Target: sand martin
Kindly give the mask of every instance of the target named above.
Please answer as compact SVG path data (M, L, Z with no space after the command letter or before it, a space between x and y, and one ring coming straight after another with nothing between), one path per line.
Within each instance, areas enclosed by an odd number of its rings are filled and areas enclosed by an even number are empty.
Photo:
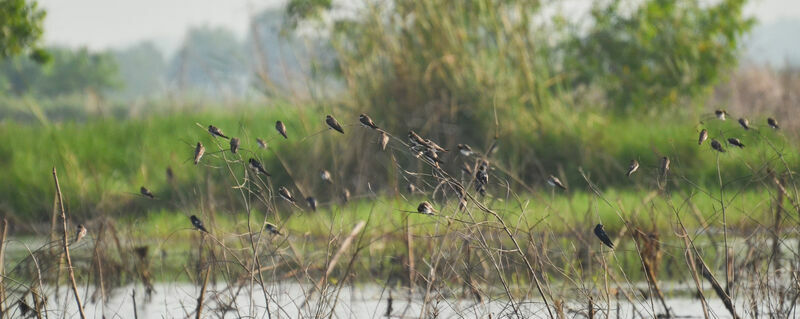
M261 173L267 176L271 176L264 168L260 162L254 158L249 158L249 163L250 167L258 173Z
M741 141L736 138L728 138L728 142L731 144L740 148L744 148L745 146Z
M560 180L556 177L552 175L551 175L547 178L547 182L550 186L554 187L558 187L562 189L562 190L566 190L567 189Z
M344 134L344 132L341 126L336 119L331 116L332 115L327 115L326 118L325 122L330 128L335 130L343 134Z
M194 215L191 215L190 218L192 225L198 230L208 233L201 220Z
M295 200L292 195L290 191L286 188L282 186L278 188L278 194L284 199L292 203L295 203Z
M261 149L266 149L267 147L267 143L263 140L261 138L257 138L256 141L258 145Z
M613 243L607 234L604 229L604 226L601 224L597 224L594 230L595 235L600 239L602 243L611 248L614 249L614 245Z
M222 131L218 128L212 125L209 125L208 128L208 132L213 136L218 136L223 138L228 139L228 137L224 135Z
M362 125L368 128L374 129L378 129L378 126L375 125L373 121L368 115L364 114L360 114L359 119Z
M275 127L279 134L283 136L285 139L289 139L288 138L286 131L286 128L283 122L281 121L277 121Z
M749 122L748 120L744 118L740 118L738 121L741 126L746 130L748 130L750 129Z
M231 153L236 154L238 151L240 145L240 141L239 139L234 137L230 139L230 149Z
M724 120L722 121L726 120L727 111L721 109L717 109L716 111L715 109L715 116L718 118L716 119Z
M419 204L417 210L419 213L427 215L434 215L435 211L433 207L429 202L426 201Z
M626 176L630 176L638 170L639 166L639 165L638 161L634 159L635 160L631 160L628 171L627 170Z
M472 155L473 152L470 146L466 144L458 144L457 147L460 153L463 155L468 157Z
M698 145L702 145L702 144L708 137L708 132L706 129L702 129L699 135L698 144Z
M146 187L142 186L140 188L140 193L144 196L148 197L152 199L155 198L154 194L148 189Z
M265 226L265 230L269 232L274 235L282 235L282 234L274 224L267 222Z
M711 146L713 149L723 153L726 152L724 148L722 147L721 143L714 139L711 139Z
M76 243L86 236L88 231L87 230L83 224L79 224L77 228L77 230L74 242L73 243L73 244Z
M329 171L325 170L321 170L320 175L322 180L324 181L332 184L333 183L331 175Z
M195 149L194 154L194 164L197 165L200 161L204 154L205 150L204 146L199 142L198 142Z
M350 192L346 187L342 192L342 194L341 195L344 203L348 203L350 199Z
M768 125L772 128L776 130L780 129L779 128L779 126L777 122L774 118L768 118L767 121Z
M309 206L312 210L312 211L316 211L317 209L317 202L315 198L311 196L310 196L306 198L306 199Z
M670 161L668 157L664 156L662 159L661 164L661 169L662 175L666 175L668 172L670 168Z

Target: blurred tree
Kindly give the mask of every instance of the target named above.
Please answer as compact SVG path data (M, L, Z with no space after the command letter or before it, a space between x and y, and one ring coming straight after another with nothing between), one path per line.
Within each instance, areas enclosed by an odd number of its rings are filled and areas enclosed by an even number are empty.
M153 96L163 91L165 83L165 75L166 62L162 54L155 46L152 42L143 42L121 50L115 50L113 54L118 64L120 77L125 86L114 95L124 99Z
M45 12L37 7L36 1L16 0L0 0L0 59L5 59L12 56L25 53L29 55L34 61L40 62L45 62L48 58L47 52L37 47L37 43L42 34L42 23L45 16Z
M243 46L231 31L221 28L200 27L190 29L181 47L168 64L168 81L180 89L202 94L210 97L241 96L247 91L250 73L250 69Z
M680 105L683 98L692 98L709 91L726 69L736 64L740 38L753 26L753 20L744 17L742 11L747 0L723 0L710 3L698 0L647 0L639 2L632 13L624 0L612 0L604 4L597 2L591 12L594 22L587 31L576 31L563 48L565 56L564 67L573 86L587 84L599 86L614 107L620 111L639 110L654 106Z

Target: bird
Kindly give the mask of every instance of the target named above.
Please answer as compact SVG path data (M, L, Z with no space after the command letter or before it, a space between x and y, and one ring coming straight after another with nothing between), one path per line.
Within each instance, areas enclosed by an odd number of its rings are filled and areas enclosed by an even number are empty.
M84 237L86 236L88 231L87 230L83 224L79 224L77 228L77 230L74 242L73 243L73 244L76 243Z
M434 167L439 168L439 163L444 163L433 149L426 149L423 154L424 154L427 159L428 159L433 163Z
M169 182L172 182L174 179L174 173L171 167L172 166L168 166L166 170L166 177Z
M471 156L473 152L470 146L466 144L458 144L457 147L462 155L467 156L467 157Z
M604 226L601 224L597 224L594 230L595 235L601 240L601 242L612 249L614 249L614 245L613 243L607 234L604 229Z
M283 122L281 121L277 121L275 127L279 134L283 136L285 139L289 139L288 138L286 131L286 128Z
M239 139L234 137L230 139L230 149L231 153L236 154L238 151L240 145L240 141Z
M342 192L342 198L344 203L348 203L351 195L350 196L350 192L346 187Z
M698 144L698 145L702 145L702 144L708 137L708 132L706 129L702 129L699 135Z
M329 171L323 169L320 173L321 179L324 181L332 184L333 183L331 175Z
M195 149L194 156L194 164L197 165L204 154L205 150L204 146L199 142L198 142Z
M368 128L374 129L378 129L378 126L374 124L373 120L367 115L365 114L360 114L359 119L362 125Z
M379 138L379 142L380 150L385 151L389 141L389 135L384 132L382 130Z
M407 190L409 194L414 194L416 192L416 188L414 184L409 183L407 186Z
M335 130L343 134L344 134L344 132L341 126L335 118L330 115L327 115L325 121L326 123L330 128Z
M19 299L17 303L21 318L26 318L28 313L32 310L31 306L27 304L24 300L20 299Z
M272 234L277 235L283 235L274 224L267 222L265 226L265 230L266 230Z
M152 199L156 197L154 195L149 189L145 188L147 187L141 186L140 191L140 193L144 196L148 197Z
M550 186L562 188L560 189L565 190L567 189L560 180L556 177L552 175L551 175L547 178L547 182Z
M408 134L409 140L412 147L421 147L426 145L425 140L424 140L416 133L412 130L410 130Z
M194 215L191 215L190 218L192 225L198 230L208 233L208 232L204 226L203 225L202 221Z
M258 173L261 173L267 176L271 176L271 174L270 174L265 170L260 162L254 158L249 158L249 163L250 167Z
M309 207L313 210L311 211L316 211L317 209L317 202L315 198L311 196L310 196L306 198L306 199L309 205Z
M715 114L717 118L724 121L726 118L727 113L726 111L721 109L717 109L716 111L715 109Z
M779 126L776 120L775 119L770 117L770 118L767 119L767 122L770 127L776 130L780 129L779 128Z
M420 203L417 208L417 212L427 215L434 215L435 211L435 210L429 202L425 201L421 203Z
M226 139L230 139L226 136L225 136L223 132L218 128L212 125L209 125L208 128L208 132L213 136L218 136Z
M728 138L728 142L731 144L740 148L744 148L745 146L739 139L735 138Z
M292 195L290 191L286 188L282 186L278 188L278 194L284 199L292 203L295 203L295 200Z
M668 172L670 168L670 161L668 157L664 156L662 159L661 164L661 169L662 175L666 175Z
M489 178L486 166L482 165L481 165L476 172L475 176L476 180L480 185L484 185L488 184L488 178Z
M267 145L265 141L260 138L257 138L256 141L259 147L263 149L266 149L267 147Z
M738 122L745 130L749 130L750 129L749 122L747 119L743 118L739 118Z
M628 171L627 170L626 176L630 176L639 169L639 164L637 160L633 159L634 160L631 160Z
M712 139L711 142L711 147L715 150L722 153L726 152L726 150L722 147L721 143L714 139Z
M445 149L429 139L425 139L425 144L427 147L435 152L449 152L447 151L449 150Z

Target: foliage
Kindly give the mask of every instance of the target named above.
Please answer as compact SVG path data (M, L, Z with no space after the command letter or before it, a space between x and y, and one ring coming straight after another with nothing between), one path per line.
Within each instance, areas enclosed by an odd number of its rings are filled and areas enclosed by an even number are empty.
M742 10L747 0L723 0L711 5L698 0L650 0L638 2L635 10L629 14L624 13L627 2L620 0L611 0L605 4L596 2L591 12L594 22L587 32L575 32L571 40L564 45L566 60L564 64L572 86L587 84L599 86L609 99L608 103L618 110L642 110L656 106L674 106L688 98L707 93L725 71L736 64L740 40L753 24L753 20L743 17Z
M119 67L120 78L124 84L124 88L114 93L124 99L151 97L161 92L165 89L165 76L166 62L162 54L155 46L152 42L142 42L124 49L114 51L113 55Z
M37 43L42 34L42 23L45 16L45 12L38 8L36 1L16 0L2 0L0 3L0 60L23 53L29 53L33 60L41 63L47 60L47 53L37 47Z

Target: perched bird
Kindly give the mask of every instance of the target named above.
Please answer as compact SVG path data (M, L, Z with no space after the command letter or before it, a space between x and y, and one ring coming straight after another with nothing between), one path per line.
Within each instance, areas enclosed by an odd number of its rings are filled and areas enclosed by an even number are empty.
M379 142L380 150L385 151L389 141L389 135L382 131L379 137Z
M27 317L28 311L29 313L32 309L24 300L20 299L19 299L17 304L20 314L21 318L23 318Z
M374 124L373 120L367 115L365 114L360 114L359 119L359 120L361 123L363 125L368 128L374 129L378 129L378 126Z
M664 156L662 159L661 164L661 169L662 175L666 175L668 172L670 168L670 161L668 157Z
M148 197L152 199L155 198L154 194L148 189L146 187L142 186L140 189L140 193L144 196Z
M779 128L779 126L776 120L775 119L770 117L770 118L767 119L767 122L770 127L776 130L780 129Z
M166 177L169 182L172 182L174 179L174 174L172 169L171 166L168 166L166 170Z
M721 143L714 139L712 139L711 142L711 147L715 150L722 153L726 152L724 148L722 147Z
M409 183L407 186L407 190L409 194L413 194L416 193L416 188L414 184Z
M295 200L292 195L290 191L286 188L282 186L278 188L278 194L284 199L292 203L295 203Z
M716 111L715 109L715 114L717 118L724 121L726 118L727 113L726 111L721 109L717 109Z
M258 145L261 149L266 149L267 147L267 145L265 141L260 138L257 138L256 141Z
M283 122L281 121L277 121L275 127L279 134L283 136L285 139L289 139L288 138L286 131L286 128Z
M190 218L192 225L198 230L208 233L208 232L204 226L203 225L202 221L194 215L191 215Z
M560 180L556 177L552 175L551 175L547 178L547 182L550 186L562 188L560 189L565 190L567 189Z
M320 175L322 180L324 181L332 184L333 183L331 175L329 171L325 170L321 170Z
M433 163L434 167L439 168L439 163L444 163L439 157L437 153L432 149L426 149L423 153L427 159L431 161Z
M425 144L427 147L435 152L449 152L447 151L449 150L445 149L429 139L425 139Z
M195 149L194 156L194 164L197 165L204 154L205 150L204 146L199 142L198 142Z
M265 226L265 230L269 232L274 235L282 235L282 234L274 224L267 222Z
M236 154L238 151L240 145L240 141L239 139L234 137L230 139L230 149L231 153Z
M264 168L260 162L254 158L249 158L249 163L250 167L258 173L261 173L267 176L271 176Z
M330 128L335 130L343 134L344 134L344 132L341 126L336 119L331 116L332 115L327 115L326 118L325 122Z
M750 129L749 122L747 119L743 118L739 118L738 122L745 130L749 130Z
M486 166L481 165L476 172L475 176L476 180L480 185L484 185L488 184L488 179L489 177Z
M728 142L731 144L740 148L744 148L745 146L741 141L736 138L728 138Z
M467 157L472 155L473 152L470 146L466 144L458 144L457 147L462 155L467 156Z
M228 139L228 137L224 135L222 131L218 128L212 125L209 125L208 128L208 132L213 136L218 136L223 138Z
M698 145L702 145L702 144L708 137L708 132L706 129L702 129L699 135L698 144Z
M310 196L306 198L307 202L312 210L312 211L316 211L317 209L317 202L315 198L311 196Z
M350 191L346 188L342 191L342 193L341 195L344 203L348 203L350 199L351 193L350 195Z
M422 147L426 145L426 142L416 133L412 130L410 130L408 134L410 145L413 147Z
M83 224L79 224L77 228L77 230L74 242L73 243L73 244L76 243L84 237L86 236L88 231L87 230Z
M594 230L595 235L600 239L602 243L611 248L614 249L614 245L613 243L607 234L604 229L604 226L601 224L597 224Z
M417 211L422 214L428 215L432 215L436 212L430 203L426 201L424 201L418 205Z
M639 169L639 165L638 161L634 159L635 160L631 160L628 171L627 170L626 176L630 176Z

